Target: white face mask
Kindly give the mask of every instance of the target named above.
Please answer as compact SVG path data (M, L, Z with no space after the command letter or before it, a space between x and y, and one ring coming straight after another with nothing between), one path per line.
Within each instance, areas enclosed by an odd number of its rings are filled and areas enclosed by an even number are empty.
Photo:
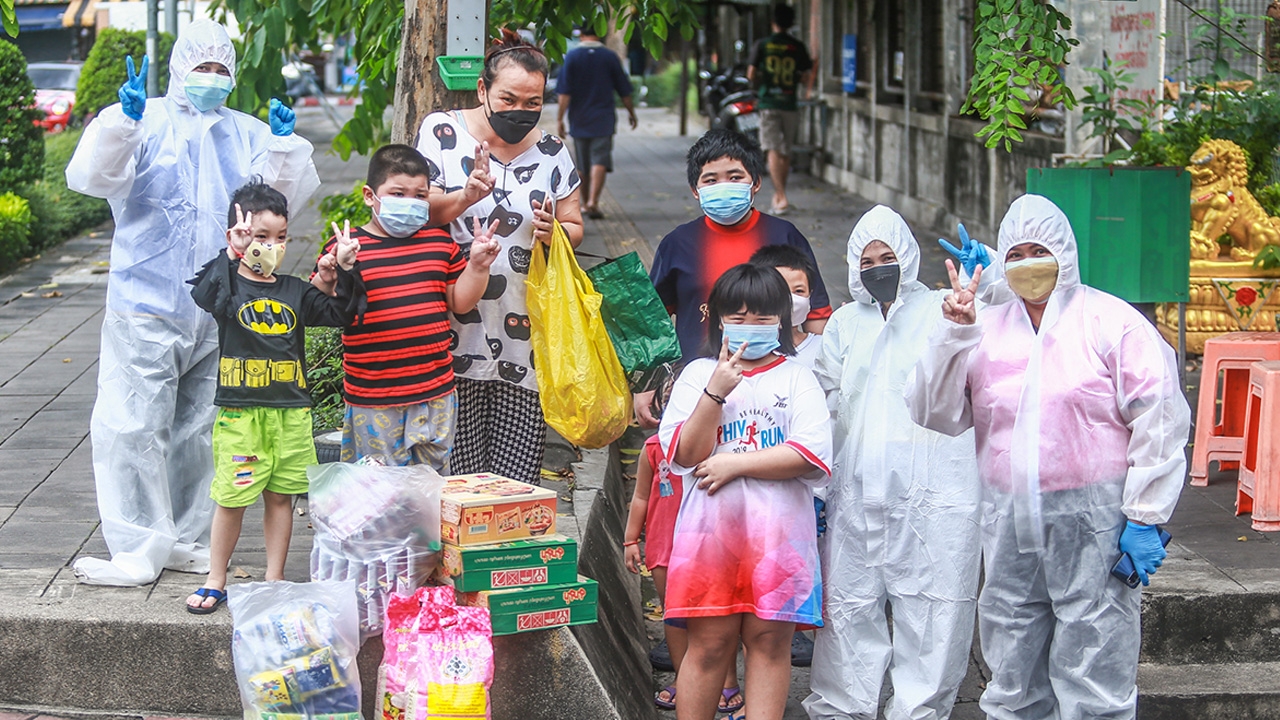
M810 298L792 293L792 306L791 323L793 327L799 328L806 320L811 308Z

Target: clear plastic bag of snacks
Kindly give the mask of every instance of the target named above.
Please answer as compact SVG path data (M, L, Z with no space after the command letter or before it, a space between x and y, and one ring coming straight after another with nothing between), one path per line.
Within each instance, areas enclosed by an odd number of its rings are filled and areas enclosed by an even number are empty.
M488 720L491 711L489 693L494 671L491 624L487 608L456 607L452 588L432 587L420 589L410 596L392 595L388 601L386 626L383 631L384 657L380 668L376 699L381 720L427 720L440 717L475 720Z
M280 581L231 585L228 589L228 604L233 620L233 659L246 720L360 720L360 686L356 658L360 645L354 587L348 582L293 583Z
M437 564L440 547L440 493L446 480L428 466L392 467L377 465L334 463L308 468L310 513L315 531L311 559L311 580L342 580L354 582L362 637L374 636L381 631L388 595L394 592L410 594L424 583Z

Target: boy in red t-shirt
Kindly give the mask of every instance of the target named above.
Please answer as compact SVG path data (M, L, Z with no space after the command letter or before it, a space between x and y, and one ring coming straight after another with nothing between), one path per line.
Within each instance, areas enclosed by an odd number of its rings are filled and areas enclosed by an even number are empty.
M363 202L372 209L372 220L351 234L360 244L358 262L367 293L367 306L343 332L346 412L344 417L341 459L348 462L372 455L390 465L427 464L445 473L453 443L457 407L451 353L457 338L450 329L449 312L464 320L489 288L489 268L501 248L493 236L498 221L483 229L477 220L475 238L466 251L459 247L445 228L429 227L428 193L431 170L422 155L408 145L387 145L375 152L370 161ZM332 239L323 249L311 282L331 294L336 278Z

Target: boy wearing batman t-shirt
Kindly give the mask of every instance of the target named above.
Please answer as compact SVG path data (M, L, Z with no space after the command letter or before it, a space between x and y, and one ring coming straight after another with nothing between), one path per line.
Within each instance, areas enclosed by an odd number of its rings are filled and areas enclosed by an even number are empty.
M336 232L337 293L333 298L302 279L274 273L284 255L287 238L287 201L282 194L257 180L234 191L228 222L226 255L219 253L195 277L191 294L197 305L213 315L217 324L220 354L213 442L215 473L210 494L216 503L211 536L211 566L207 582L186 599L188 612L210 614L225 600L226 570L238 539L245 508L262 496L264 504L264 529L267 558L266 580L282 580L292 527L292 496L307 492L306 466L316 463L309 394L305 377L305 330L308 325L340 327L350 323L363 288L353 271L359 246L347 232Z

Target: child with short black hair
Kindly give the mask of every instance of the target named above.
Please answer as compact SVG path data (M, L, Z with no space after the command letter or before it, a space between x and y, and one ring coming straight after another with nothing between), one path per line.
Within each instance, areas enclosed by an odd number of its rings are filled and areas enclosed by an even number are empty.
M772 267L780 273L790 288L792 299L791 325L796 359L810 369L814 368L821 349L821 334L806 332L804 326L811 308L811 291L818 273L815 266L804 252L794 246L784 245L767 245L754 252L749 262L764 267Z
M827 484L833 442L825 397L812 371L787 356L794 352L790 328L791 300L786 283L775 270L746 263L729 269L717 280L708 299L709 337L718 355L694 360L681 372L658 432L670 472L683 477L683 495L673 537L666 593L665 617L687 621L688 647L677 683L682 717L711 717L715 711L720 681L734 662L739 635L746 650L747 688L753 713L763 717L782 717L790 679L791 647L796 626L821 626L822 591L812 488Z
M416 148L394 144L381 147L371 157L363 197L372 212L372 220L352 233L361 246L360 261L367 294L367 307L343 332L346 412L344 417L341 459L346 462L372 456L389 465L425 464L446 473L453 446L457 411L451 353L458 339L450 328L449 311L465 322L490 286L489 269L501 246L493 237L498 221L485 228L475 221L475 239L466 252L453 240L447 229L430 226L429 188L433 170ZM312 282L325 291L332 291L332 240L320 256Z
M214 477L210 493L216 504L211 531L211 567L206 583L186 599L188 612L209 615L225 600L226 570L239 537L245 508L262 496L267 564L265 580L282 580L291 535L293 496L307 492L306 466L317 463L312 433L311 404L305 377L305 331L308 326L343 326L351 320L360 291L358 276L352 273L359 247L345 232L339 233L333 257L336 288L332 298L298 277L276 274L286 249L288 207L284 195L257 179L234 191L229 211L226 252L210 260L192 281L191 295L199 307L212 314L217 324L220 356L215 403L219 408L213 429Z
M795 247L813 261L812 249L803 234L791 222L754 210L753 205L762 181L765 161L758 145L745 136L729 129L707 131L690 149L687 156L687 177L693 197L697 198L705 216L677 227L663 238L655 254L650 277L667 309L673 313L684 358L696 358L709 334L708 296L714 283L729 267L748 262L753 253L764 246L783 245ZM811 308L807 318L810 332L819 332L832 312L828 296L820 276L811 281ZM657 420L649 413L650 394L639 394L635 399L637 418L643 427L657 426Z

